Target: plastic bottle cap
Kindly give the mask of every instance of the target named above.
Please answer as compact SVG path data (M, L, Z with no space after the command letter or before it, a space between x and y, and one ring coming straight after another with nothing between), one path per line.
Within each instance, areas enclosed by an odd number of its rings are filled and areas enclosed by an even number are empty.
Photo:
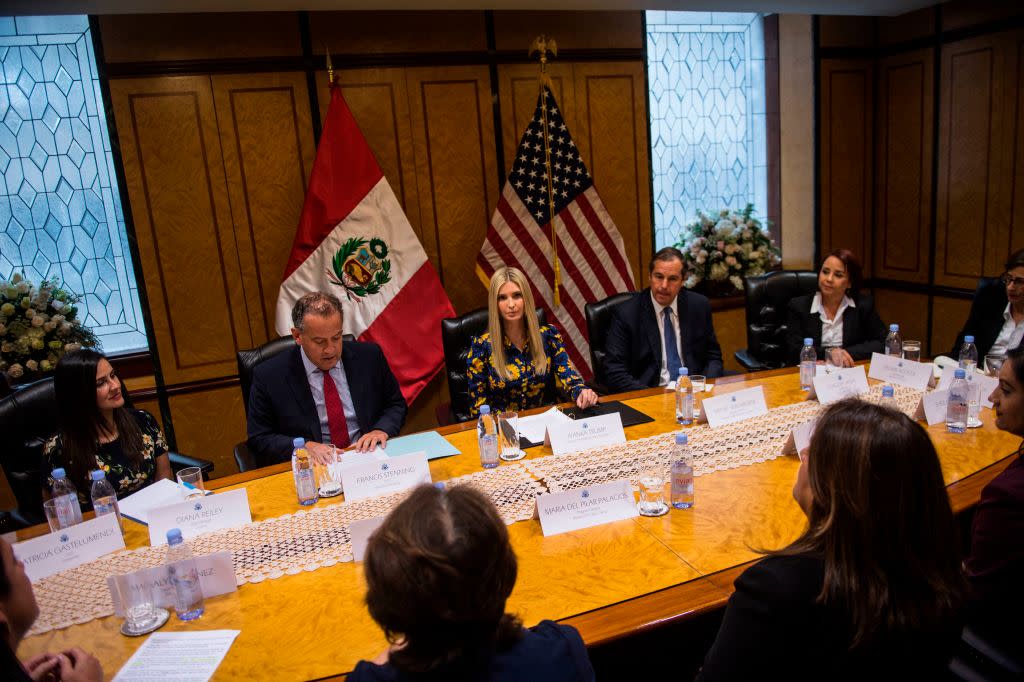
M688 376L688 368L686 367L681 367L679 370L679 377Z
M481 415L490 414L490 409L489 405L485 404L480 407L479 412Z
M803 344L806 346L812 346L813 344L813 338L808 337L803 340Z
M966 335L964 338L965 343L974 343L975 339L976 338L972 335Z
M90 477L91 475L91 480L96 481L105 480L105 472L100 469L96 469L91 472Z
M304 447L305 443L305 439L301 437L297 437L293 439L293 448L299 448Z
M688 434L684 433L677 433L675 437L675 441L677 445L684 445L688 444Z
M173 528L168 530L166 535L167 539L168 545L173 546L182 543L183 541L181 530L177 528Z
M958 379L964 379L966 375L965 370L961 368L957 368L954 373L954 377Z
M66 472L64 468L56 468L52 470L52 477L56 479L59 478L66 478Z
M894 393L893 387L887 385L882 388L882 397L893 397Z
M899 331L899 325L897 324L890 324L889 328L890 332L894 332Z

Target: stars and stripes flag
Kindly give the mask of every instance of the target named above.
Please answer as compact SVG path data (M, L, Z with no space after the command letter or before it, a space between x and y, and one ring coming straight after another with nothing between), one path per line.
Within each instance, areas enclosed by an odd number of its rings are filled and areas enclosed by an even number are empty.
M583 305L634 289L634 281L621 236L598 194L591 177L570 134L552 93L546 86L539 96L536 111L521 139L513 166L498 202L477 261L477 274L486 285L495 271L502 266L513 266L522 270L532 284L535 300L562 331L570 358L587 380L592 374ZM554 195L554 223L557 235L558 258L562 271L559 308L554 306L554 271L551 240L551 221L543 136L543 115L546 106Z

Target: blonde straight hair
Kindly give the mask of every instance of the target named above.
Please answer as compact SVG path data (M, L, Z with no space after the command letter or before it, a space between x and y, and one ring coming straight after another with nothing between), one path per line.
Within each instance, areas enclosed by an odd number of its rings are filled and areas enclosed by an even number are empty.
M497 305L498 293L502 286L510 282L515 284L520 288L523 298L523 316L526 322L528 339L535 373L544 376L547 372L548 361L541 337L532 290L523 272L513 267L502 267L495 272L490 281L488 310L489 314L488 330L492 348L491 363L501 380L508 380L507 364L504 349L504 324Z

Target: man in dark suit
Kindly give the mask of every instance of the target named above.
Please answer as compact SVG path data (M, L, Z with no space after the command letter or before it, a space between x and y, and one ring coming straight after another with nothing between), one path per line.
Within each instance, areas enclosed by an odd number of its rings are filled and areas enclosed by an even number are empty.
M604 383L612 390L618 392L665 385L677 379L679 367L686 366L691 375L701 374L709 378L721 376L723 372L721 351L713 328L710 305L707 298L683 288L685 265L682 254L678 249L667 247L656 252L649 265L649 287L630 300L615 306L606 343L607 356L605 362Z
M342 343L343 315L341 303L334 295L315 291L300 298L292 309L293 333L297 346L265 361L255 367L250 395L247 427L249 448L262 463L285 461L290 457L294 437L305 437L307 448L316 461L332 461L335 448L341 449L353 445L362 452L385 445L389 437L396 435L404 423L408 408L398 384L379 346L373 343L351 341Z

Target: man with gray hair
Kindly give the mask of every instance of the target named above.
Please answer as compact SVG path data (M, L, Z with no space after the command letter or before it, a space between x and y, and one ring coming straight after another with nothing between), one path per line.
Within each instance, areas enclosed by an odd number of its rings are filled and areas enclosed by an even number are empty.
M292 334L297 346L260 363L254 370L248 410L248 446L262 464L285 461L290 457L294 437L304 437L307 448L317 462L333 461L334 452L352 446L361 452L385 445L389 437L396 436L404 422L408 408L399 386L379 346L371 342L343 341L343 310L339 298L323 292L313 292L298 298L292 309Z

